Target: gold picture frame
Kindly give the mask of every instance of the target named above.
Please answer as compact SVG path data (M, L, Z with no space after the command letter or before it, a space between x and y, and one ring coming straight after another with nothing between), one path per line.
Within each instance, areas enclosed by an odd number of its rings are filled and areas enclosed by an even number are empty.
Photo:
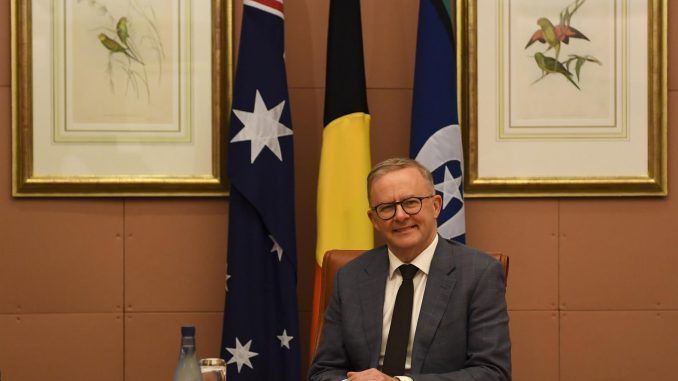
M599 2L581 0L509 1L457 0L458 88L465 157L465 197L564 197L609 196L666 196L667 191L667 0L618 0ZM645 50L647 55L636 53Z
M13 197L227 196L228 192L225 158L228 111L230 107L232 82L232 4L225 0L196 1L136 0L122 2L111 0L11 0Z

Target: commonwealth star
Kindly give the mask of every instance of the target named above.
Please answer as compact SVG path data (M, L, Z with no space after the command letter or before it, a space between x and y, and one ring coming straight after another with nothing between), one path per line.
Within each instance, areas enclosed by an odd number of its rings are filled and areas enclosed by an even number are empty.
M443 209L448 205L451 200L456 198L462 201L462 197L460 192L461 182L461 176L457 177L454 177L449 170L450 169L445 165L445 173L443 182L435 184L435 189L443 194Z
M281 116L285 105L285 101L280 102L279 104L271 109L268 109L259 91L257 89L255 97L254 111L250 112L242 110L232 110L237 118L242 122L244 126L231 141L231 143L246 141L251 141L251 163L253 163L262 151L264 147L268 147L271 152L281 161L283 161L279 138L293 134L292 130L279 122Z

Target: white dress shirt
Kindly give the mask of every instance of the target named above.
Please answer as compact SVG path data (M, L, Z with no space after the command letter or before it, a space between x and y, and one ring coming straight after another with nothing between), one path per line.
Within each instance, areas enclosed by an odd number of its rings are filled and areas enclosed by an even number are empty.
M408 342L405 367L406 371L411 369L412 348L420 310L422 303L428 275L434 252L438 242L438 236L437 233L432 243L409 263L418 267L418 271L413 279L414 288L412 318ZM397 258L389 248L388 252L389 262L389 275L386 282L384 305L383 310L382 339L379 359L379 366L383 365L386 347L397 293L403 280L398 267L405 263ZM399 376L400 380L411 380L411 378Z

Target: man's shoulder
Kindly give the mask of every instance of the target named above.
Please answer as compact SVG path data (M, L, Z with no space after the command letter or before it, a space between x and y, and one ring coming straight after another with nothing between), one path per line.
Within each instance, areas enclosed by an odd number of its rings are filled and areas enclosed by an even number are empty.
M354 259L350 261L340 269L338 271L339 273L346 274L354 274L362 271L367 268L380 261L388 261L387 256L388 251L385 245L384 245L364 252Z
M441 255L449 256L456 264L461 266L486 267L499 262L495 258L483 251L449 239L440 238L437 250L436 251Z

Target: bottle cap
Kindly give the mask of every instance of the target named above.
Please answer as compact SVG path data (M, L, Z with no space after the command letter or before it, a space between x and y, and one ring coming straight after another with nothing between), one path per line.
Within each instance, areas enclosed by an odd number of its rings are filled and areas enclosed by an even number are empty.
M194 337L195 335L195 326L191 325L181 326L181 335L183 336L187 336Z
M226 364L225 360L220 358L203 358L205 359L200 359L200 365L203 366L225 366Z

